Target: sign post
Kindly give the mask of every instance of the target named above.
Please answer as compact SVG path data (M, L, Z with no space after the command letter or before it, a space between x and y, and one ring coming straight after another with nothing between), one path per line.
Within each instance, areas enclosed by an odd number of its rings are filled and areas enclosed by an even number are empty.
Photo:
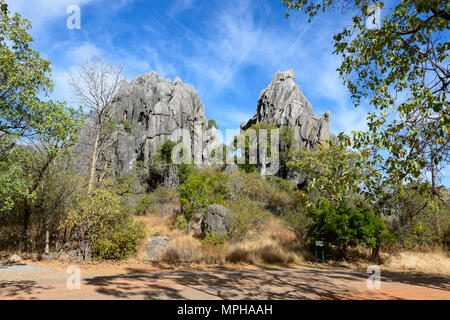
M315 241L315 253L316 263L317 265L318 256L317 252L317 248L319 247L321 248L322 258L322 262L324 265L324 254L323 241Z

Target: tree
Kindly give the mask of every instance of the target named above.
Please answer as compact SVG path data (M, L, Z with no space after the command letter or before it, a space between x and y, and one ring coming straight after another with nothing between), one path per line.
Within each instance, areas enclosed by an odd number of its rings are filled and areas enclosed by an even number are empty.
M31 48L32 38L28 33L31 28L31 23L27 20L21 18L19 14L10 15L7 4L0 0L0 179L0 212L9 214L23 210L23 223L20 247L23 250L26 237L36 191L47 175L49 168L61 150L68 148L75 142L80 123L80 112L68 106L64 103L50 100L44 101L42 97L47 97L53 91L53 84L49 76L51 71L50 62L41 58L39 54ZM43 150L38 161L33 162L33 157L39 150ZM34 173L26 170L31 166L35 168ZM21 142L21 146L17 147L17 140Z
M333 245L337 246L343 258L345 258L348 248L360 243L374 250L376 253L372 258L379 258L376 249L379 245L380 241L392 238L381 218L372 214L368 208L352 208L347 206L345 202L338 205L331 205L325 198L320 202L319 209L312 208L309 213L313 221L308 230L308 237L310 241L321 240Z
M214 119L210 119L209 121L208 119L208 129L213 128L213 127L217 129L219 129L219 127Z
M436 177L440 167L448 165L449 158L450 112L447 98L450 73L448 65L450 43L445 35L449 28L450 8L448 1L442 0L403 0L394 5L382 19L380 27L376 29L367 29L364 21L372 15L371 4L383 9L385 1L356 0L353 5L354 13L352 23L334 36L334 53L342 57L342 64L337 70L347 86L356 107L363 101L369 102L375 109L367 116L369 132L352 132L353 147L370 151L372 164L383 173L382 186L399 185L406 181L420 180L424 178L423 171L431 172L432 180L430 192L438 193ZM282 0L287 9L298 9L307 14L310 20L321 11L329 10L337 1Z
M31 44L33 40L28 32L31 28L30 21L23 19L17 13L11 16L6 3L0 0L0 129L0 139L10 135L15 138L40 139L60 147L72 143L75 138L72 134L78 126L79 112L66 106L64 103L50 100L45 101L40 97L47 97L53 91L53 83L49 77L50 71L50 61L42 59L38 53L32 49Z
M90 170L87 194L92 192L96 174L97 161L101 153L107 150L112 144L110 137L113 125L111 117L111 107L114 101L115 96L119 89L122 81L122 68L106 62L100 59L95 58L83 64L77 74L71 76L71 85L76 99L83 107L89 111L94 118L95 123L94 127L95 135L91 158Z
M325 198L334 205L339 205L345 202L375 200L370 198L371 195L365 187L376 174L370 167L363 165L364 161L364 155L347 149L345 146L332 144L328 146L319 146L313 150L305 150L299 152L296 159L288 162L288 167L302 176L307 183L305 187L310 196L309 205L313 205L319 197Z
M253 125L242 133L234 138L232 146L241 154L241 158L239 162L244 162L239 166L248 173L257 170L263 170L266 164L264 159L261 156L261 151L266 148L265 157L270 158L278 157L279 165L277 175L283 178L287 178L288 172L287 163L293 159L296 142L292 128L288 127L284 127L278 128L276 124L260 123ZM272 149L272 130L279 130L278 135L279 149L277 150ZM260 130L266 130L267 136L266 141L261 141ZM271 154L274 152L279 152L276 154Z

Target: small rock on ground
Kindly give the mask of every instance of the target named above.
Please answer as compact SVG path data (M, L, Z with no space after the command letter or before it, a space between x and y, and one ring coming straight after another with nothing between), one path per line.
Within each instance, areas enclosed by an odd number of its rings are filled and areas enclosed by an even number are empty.
M150 238L146 247L146 253L148 257L151 261L156 261L158 260L160 255L163 251L167 249L168 245L171 240L171 238L163 237L152 237L154 238Z

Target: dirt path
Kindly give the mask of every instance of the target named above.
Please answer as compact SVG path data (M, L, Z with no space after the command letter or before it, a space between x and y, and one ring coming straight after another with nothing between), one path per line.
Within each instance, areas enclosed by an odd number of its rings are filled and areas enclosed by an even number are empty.
M11 271L8 266L0 265L0 299L445 299L450 300L450 276L427 275L412 273L401 273L381 272L381 289L369 290L366 285L368 275L361 272L334 270L284 270L270 271L264 270L226 271L222 270L210 271L147 271L130 269L127 273L110 275L89 275L82 278L80 290L69 290L66 284L68 276L63 272L35 267L31 272L26 268L21 271Z

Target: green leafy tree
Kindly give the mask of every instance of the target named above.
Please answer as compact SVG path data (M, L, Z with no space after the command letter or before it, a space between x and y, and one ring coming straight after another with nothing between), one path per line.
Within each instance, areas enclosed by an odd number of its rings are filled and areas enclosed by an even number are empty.
M208 129L212 128L213 127L217 129L219 129L219 127L214 119L210 119L209 121L208 119Z
M179 196L183 211L188 220L195 211L205 208L214 203L222 203L227 191L227 176L224 174L219 172L215 172L211 170L203 170L191 175L179 188L180 196Z
M172 157L173 150L178 144L170 140L169 140L159 147L155 155L151 157L150 161L149 178L149 184L151 190L163 185L170 188L178 186L186 181L188 177L196 171L195 165L192 163L187 163L183 162L179 164L174 164ZM180 152L179 156L182 157L184 153L184 147Z
M49 168L57 156L60 150L70 147L75 141L80 124L81 113L77 110L67 107L64 103L51 100L45 101L42 97L46 98L53 91L53 84L49 76L50 72L50 61L41 58L38 52L32 49L32 38L28 33L31 28L31 23L27 20L21 18L19 14L10 14L6 3L0 0L0 157L0 212L10 214L17 211L19 204L23 213L23 227L20 248L23 250L32 209L33 203L37 189L47 176ZM16 148L17 140L21 142L22 146ZM36 153L40 154L36 162ZM27 147L22 147L25 142ZM33 171L27 170L31 167Z
M343 258L345 258L349 247L354 246L359 243L374 250L379 247L380 241L392 238L381 218L371 213L369 209L365 208L352 208L343 203L338 206L333 206L325 199L321 201L318 209L312 208L309 214L313 221L308 230L308 237L310 241L320 240L336 246L339 250ZM372 257L379 257L377 253Z
M448 85L450 80L448 31L450 18L450 4L444 0L402 0L385 9L385 1L357 0L353 2L345 1L354 11L352 23L334 36L334 53L342 57L342 63L338 70L347 87L356 106L365 101L375 108L367 117L369 132L354 132L352 138L354 147L370 151L372 163L384 172L383 187L423 178L423 171L429 171L432 177L431 192L437 192L437 174L440 168L448 165L449 153L450 118L448 98ZM283 0L283 4L289 9L297 9L308 15L310 20L321 11L329 10L342 2L327 0L318 1L298 0ZM371 29L366 28L366 19L372 18L371 4L378 6L384 14L379 28Z
M33 39L28 33L31 28L31 22L21 18L19 14L11 15L6 4L0 0L0 138L10 135L19 138L39 139L55 145L55 149L73 142L75 137L71 134L79 124L80 115L78 111L67 107L64 103L50 100L45 102L41 97L46 97L53 89L53 83L49 77L50 71L50 61L41 58L38 52L34 51L31 46Z
M348 150L345 146L340 145L320 146L313 150L307 150L299 152L296 160L288 162L288 167L301 175L306 182L306 191L309 193L308 206L314 205L319 197L323 197L335 205L354 200L361 202L375 200L372 193L365 187L370 184L373 179L380 177L380 173L365 165L364 154Z
M287 163L294 158L296 141L293 130L289 127L278 128L276 124L260 123L253 125L242 133L234 138L233 142L233 146L235 149L241 156L241 160L236 159L235 162L243 162L239 166L247 173L261 170L262 165L260 157L261 148L266 148L266 157L278 156L279 162L279 168L277 175L283 178L288 177L288 172ZM272 154L273 151L271 147L272 141L271 130L279 130L278 140L279 138L278 154ZM263 141L260 141L260 130L267 130L267 138L263 146ZM251 163L252 158L256 159L256 163ZM252 149L251 146L258 147Z

